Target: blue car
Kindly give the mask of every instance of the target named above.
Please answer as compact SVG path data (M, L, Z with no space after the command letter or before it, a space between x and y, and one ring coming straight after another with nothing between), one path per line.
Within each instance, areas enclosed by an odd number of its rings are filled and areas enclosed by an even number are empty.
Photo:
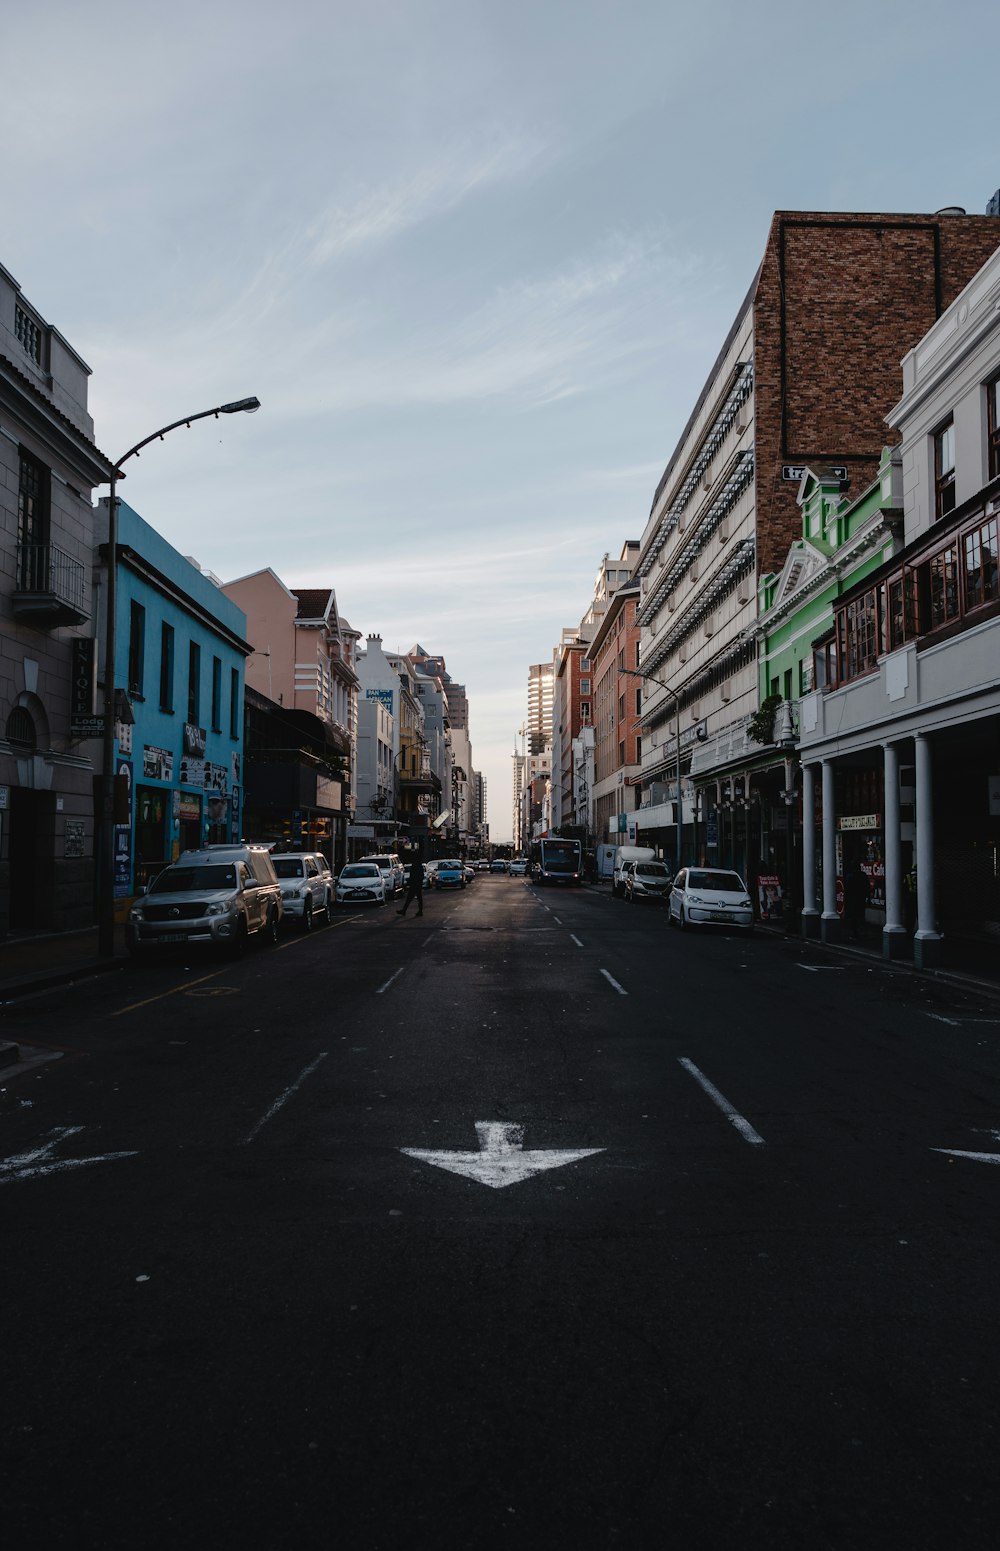
M464 889L467 881L464 865L460 860L455 859L439 860L436 869L436 885L439 889L452 887Z

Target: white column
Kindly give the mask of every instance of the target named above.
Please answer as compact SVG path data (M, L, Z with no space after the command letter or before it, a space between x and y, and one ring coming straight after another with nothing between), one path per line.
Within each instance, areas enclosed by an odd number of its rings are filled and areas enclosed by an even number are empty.
M823 865L823 909L821 919L821 930L824 940L828 938L835 941L839 938L841 923L836 907L836 827L834 767L831 760L825 758L822 762L822 812L823 832L822 843Z
M818 934L819 913L815 905L816 893L815 781L815 765L802 764L803 782L802 855L802 872L803 906L801 914L803 936L814 937Z
M941 942L941 935L936 929L933 830L932 761L930 741L923 734L915 736L916 809L917 928L914 937L914 962L920 967L939 961L940 955L936 945Z
M883 746L885 803L884 822L884 850L886 917L883 929L883 955L887 960L899 957L907 934L903 918L903 885L900 832L899 773L899 757L896 745L887 743Z

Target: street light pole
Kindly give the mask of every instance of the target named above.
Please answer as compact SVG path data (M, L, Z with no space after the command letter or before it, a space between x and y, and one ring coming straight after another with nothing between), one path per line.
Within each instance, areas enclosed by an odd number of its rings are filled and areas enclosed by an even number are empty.
M676 853L675 872L680 870L682 863L683 839L683 819L681 789L681 770L680 766L681 754L680 718L681 706L680 698L676 690L652 675L635 670L625 668L618 670L656 684L672 696L675 707L675 718L676 804L675 816L676 826Z
M99 878L98 956L111 957L114 951L114 802L115 784L114 755L117 577L117 485L122 465L152 442L181 426L190 426L195 420L240 412L252 413L260 407L260 401L254 396L203 411L172 423L149 435L126 452L113 465L110 480L107 562L104 674L104 707L101 824L101 867Z

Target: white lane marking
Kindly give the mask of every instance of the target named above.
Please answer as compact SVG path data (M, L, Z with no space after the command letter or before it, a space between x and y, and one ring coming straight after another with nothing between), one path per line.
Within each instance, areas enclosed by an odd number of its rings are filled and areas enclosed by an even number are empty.
M934 1020L953 1026L959 1026L963 1024L979 1024L996 1025L1000 1022L1000 1018L976 1017L969 1017L949 1018L942 1015L927 1013L926 1016Z
M563 1166L606 1150L602 1148L563 1150L537 1150L523 1151L523 1125L491 1122L476 1122L475 1127L479 1141L479 1152L400 1148L403 1154L474 1180L491 1188L498 1189L523 1181L540 1172Z
M579 938L574 934L570 932L571 939L578 947L582 948L583 944Z
M562 925L561 919L553 914L553 919L556 925Z
M954 1157L964 1158L989 1164L1000 1165L1000 1153L983 1153L940 1148L932 1148L931 1150Z
M600 972L608 981L611 985L620 995L625 996L629 994L607 970L602 968Z
M123 1157L137 1156L136 1151L123 1151L77 1159L58 1160L51 1162L39 1162L49 1157L54 1148L67 1138L82 1132L83 1126L58 1127L49 1133L49 1139L42 1145L28 1152L13 1156L0 1163L0 1184L10 1180L45 1176Z
M727 1117L732 1124L748 1143L761 1146L765 1145L764 1140L749 1123L729 1102L689 1058L678 1058L680 1063L695 1079L706 1093Z
M815 966L799 964L799 968L807 972L817 972L826 971L841 972L845 966L835 965L819 965Z
M323 1052L311 1063L306 1067L300 1075L274 1102L245 1139L244 1145L249 1145L267 1122L272 1118L298 1089L304 1081L319 1065L329 1052Z
M388 988L403 972L405 966L399 968L385 983L376 990L375 994L382 995Z

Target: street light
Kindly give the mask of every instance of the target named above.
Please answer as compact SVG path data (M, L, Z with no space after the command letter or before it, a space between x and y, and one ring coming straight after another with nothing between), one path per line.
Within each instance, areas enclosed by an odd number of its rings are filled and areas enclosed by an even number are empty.
M676 860L675 871L679 870L682 864L683 836L683 820L681 790L681 743L680 722L681 702L678 692L663 681L639 670L623 668L619 671L656 684L672 696L675 706L676 758L676 808L675 812L676 830Z
M122 465L152 442L182 426L190 426L195 420L240 412L252 413L261 407L257 397L248 397L185 417L150 434L122 455L113 465L110 481L105 633L101 859L102 865L99 896L98 955L109 958L114 952L114 725L116 646L117 518L116 488Z

